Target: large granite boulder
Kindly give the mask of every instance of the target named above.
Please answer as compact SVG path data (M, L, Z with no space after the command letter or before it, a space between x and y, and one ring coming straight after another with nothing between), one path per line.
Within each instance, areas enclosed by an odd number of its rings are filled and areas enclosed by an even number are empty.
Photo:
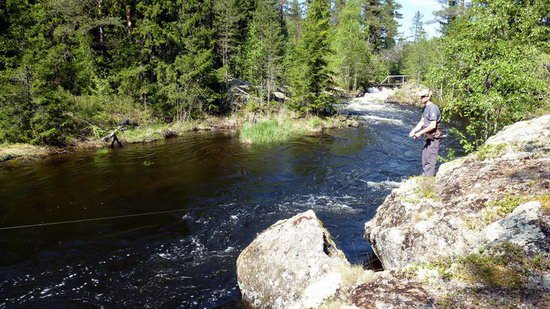
M365 236L372 244L385 269L404 281L387 279L363 284L360 289L367 291L380 290L382 295L395 289L397 281L409 287L407 293L398 293L394 299L405 306L420 307L419 301L423 306L452 307L499 308L503 307L550 308L550 214L550 114L532 120L520 122L506 128L488 140L477 152L442 165L436 178L417 177L407 180L390 194L379 208L374 218L365 225ZM354 297L354 304L369 308L368 301L378 299L374 296ZM387 300L392 298L382 297L382 307L398 307ZM405 280L411 280L412 284L405 284Z
M239 256L237 262L237 268L238 282L244 301L253 307L258 308L316 308L326 299L334 294L342 284L342 270L349 267L349 263L342 252L337 248L330 235L316 216L314 212L310 210L286 220L279 221L260 234L256 238Z
M548 206L543 207L546 211L535 211L527 206L518 207L525 202L536 201L548 203L550 187L550 114L528 121L522 121L506 128L493 137L476 153L442 165L436 178L417 177L406 181L389 195L379 208L374 218L365 225L365 236L372 244L385 269L399 268L409 264L422 264L444 258L461 256L470 253L473 249L495 241L514 241L521 243L519 236L513 237L511 230L533 232L524 240L526 250L541 250L540 244L550 241L548 230ZM507 220L496 223L517 208Z

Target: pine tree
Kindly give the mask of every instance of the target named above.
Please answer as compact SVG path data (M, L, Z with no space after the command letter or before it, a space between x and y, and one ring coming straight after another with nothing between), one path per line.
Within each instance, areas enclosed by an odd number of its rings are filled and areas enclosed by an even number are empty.
M154 98L159 91L157 68L163 67L172 62L178 53L178 49L174 47L174 40L178 39L178 34L173 31L168 31L167 27L173 24L177 18L176 9L179 4L160 0L151 0L146 3L138 2L133 9L127 1L124 5L122 14L128 14L128 8L133 15L135 22L131 21L131 26L126 28L128 38L122 42L130 45L122 50L122 57L119 64L120 68L116 72L113 78L120 94L129 95L142 103L144 110L161 98Z
M464 0L438 0L442 6L442 10L435 12L435 16L439 19L439 21L441 28L441 33L446 34L449 30L449 28L452 22L458 17L465 12L465 5Z
M398 33L398 19L402 19L402 15L398 11L402 6L394 0L385 0L383 7L382 24L383 24L382 35L381 33L384 48L391 48L395 46L396 42L396 37Z
M302 27L302 9L298 0L293 0L292 4L287 9L285 14L287 30L287 36L284 49L283 70L283 80L286 85L290 84L294 80L298 79L298 77L293 75L298 71L292 69L297 60L297 49L298 43L301 37Z
M345 6L347 2L347 0L334 0L333 10L332 14L333 24L337 25L340 21L340 17L341 13Z
M10 134L3 137L10 141L26 141L56 145L64 145L69 142L68 137L75 130L77 125L71 116L73 101L71 96L86 94L94 86L92 82L96 78L95 61L96 57L92 48L93 42L92 31L103 24L101 20L94 20L89 8L94 4L90 2L83 2L72 0L60 0L35 4L24 2L25 6L23 11L13 12L24 7L8 6L7 14L16 13L13 18L23 17L28 24L28 28L16 30L19 25L11 25L12 35L18 36L20 40L17 44L24 44L25 48L8 62L2 61L11 68L2 72L2 86L7 88L0 99L5 102L3 114L15 116L7 120L8 127L15 125L18 130L7 130ZM16 116L20 112L22 116Z
M298 0L293 0L293 1L287 13L287 22L286 22L289 35L289 40L295 41L296 43L301 36L302 20L302 11L301 6Z
M25 51L29 47L30 43L26 34L26 30L34 25L34 17L32 13L32 5L27 1L6 1L0 8L0 60L0 143L5 142L30 142L33 137L30 128L30 122L34 112L34 106L32 100L32 90L31 77L27 70L17 70Z

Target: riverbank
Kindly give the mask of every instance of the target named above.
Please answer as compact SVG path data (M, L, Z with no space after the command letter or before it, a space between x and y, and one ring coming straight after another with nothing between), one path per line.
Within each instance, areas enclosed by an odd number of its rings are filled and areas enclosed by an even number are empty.
M270 113L262 115L251 113L242 113L238 115L226 116L208 116L200 120L180 121L169 123L150 123L132 128L128 128L117 133L119 140L124 144L148 143L168 138L176 137L188 132L199 131L213 131L222 130L243 131L241 141L248 144L276 143L285 141L296 136L319 133L328 129L359 126L359 122L355 119L338 115L327 117L320 117L316 116L302 117L288 111L284 110L277 113ZM4 144L0 146L0 164L9 164L17 162L27 162L53 155L90 149L108 148L111 143L95 137L90 137L77 140L65 147L40 146L20 143L16 144Z

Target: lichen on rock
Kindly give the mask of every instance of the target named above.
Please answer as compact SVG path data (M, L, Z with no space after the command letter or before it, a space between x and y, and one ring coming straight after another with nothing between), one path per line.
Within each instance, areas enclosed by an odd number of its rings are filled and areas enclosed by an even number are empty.
M340 286L342 281L342 276L339 270L343 267L349 267L349 263L342 252L337 248L330 235L318 219L313 211L307 211L286 220L279 221L260 234L256 238L238 257L237 266L238 283L243 296L243 300L256 308L316 308L327 298L334 294Z
M374 218L365 224L365 236L372 244L385 269L409 274L409 278L425 282L423 287L443 303L460 301L478 307L488 307L514 305L537 307L541 304L550 304L548 297L538 297L548 294L550 273L550 213L548 204L550 189L550 114L532 120L520 122L508 127L489 139L478 152L442 165L437 176L428 184L425 178L419 177L407 180L390 194L379 208ZM433 263L439 264L434 276L425 276L433 273Z
M492 222L482 218L499 219L499 216L486 216L487 208L511 196L521 195L527 199L536 200L537 196L549 192L550 184L550 158L546 148L550 143L550 114L531 121L521 122L507 128L487 141L487 145L513 143L515 147L510 147L499 157L481 159L475 154L442 165L439 173L433 180L430 196L417 193L426 191L427 181L421 177L405 181L400 188L394 190L379 208L375 217L365 225L365 235L371 242L385 269L402 267L410 263L425 263L435 258L459 256L466 254L482 243L480 231Z

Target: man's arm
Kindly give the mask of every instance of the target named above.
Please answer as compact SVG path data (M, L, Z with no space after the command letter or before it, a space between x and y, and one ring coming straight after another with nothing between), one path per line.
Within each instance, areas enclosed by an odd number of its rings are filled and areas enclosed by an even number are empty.
M437 126L437 121L431 121L429 125L424 129L417 132L413 134L414 139L415 138L419 137L428 132L430 132L436 128Z
M415 132L419 131L422 127L424 123L424 122L423 118L421 118L417 125L413 128L409 134L409 137L413 137L415 133Z

